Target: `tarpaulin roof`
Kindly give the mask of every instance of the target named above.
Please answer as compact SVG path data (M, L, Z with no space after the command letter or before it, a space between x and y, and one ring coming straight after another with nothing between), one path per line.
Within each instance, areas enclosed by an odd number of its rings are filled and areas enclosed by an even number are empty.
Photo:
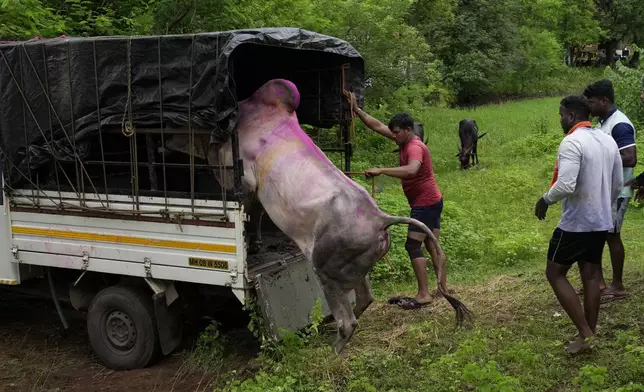
M364 94L364 63L359 53L344 40L297 28L265 28L187 35L94 37L82 38L67 37L0 44L0 130L5 178L23 175L55 160L70 161L84 158L88 153L93 136L107 128L122 128L129 133L128 120L134 127L157 128L192 127L212 130L211 141L225 141L234 131L238 113L237 101L247 97L272 77L293 80L303 97L297 113L301 123L326 128L338 123L343 119L341 100L342 83L355 92L361 102ZM350 68L344 77L339 70L346 63Z

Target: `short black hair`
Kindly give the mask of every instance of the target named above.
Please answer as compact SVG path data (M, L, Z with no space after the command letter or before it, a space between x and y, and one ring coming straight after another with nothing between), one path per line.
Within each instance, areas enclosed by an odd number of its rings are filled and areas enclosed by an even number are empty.
M590 119L591 113L590 107L587 100L584 96L578 96L572 95L565 98L560 102L560 106L571 112L575 113L577 118L581 120L586 120Z
M611 81L607 79L603 79L587 86L583 94L587 98L597 97L600 98L606 98L612 103L614 103L614 89Z
M402 129L414 128L414 120L411 114L403 112L402 113L398 113L393 116L388 125L388 127L391 131L394 127L398 127Z

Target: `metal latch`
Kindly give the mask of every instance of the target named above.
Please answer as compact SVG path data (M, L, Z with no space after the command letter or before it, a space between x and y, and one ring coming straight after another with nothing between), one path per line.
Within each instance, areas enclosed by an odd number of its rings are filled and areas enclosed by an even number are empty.
M151 259L147 257L145 258L144 259L144 267L147 279L152 277L151 270Z
M238 273L236 265L235 267L232 267L229 274L231 278L232 283L236 283L238 278Z
M87 252L83 252L82 257L83 265L81 269L81 270L85 271L88 269L89 265L89 255Z
M19 251L17 246L15 245L11 247L11 252L13 256L16 260L19 258L18 253Z

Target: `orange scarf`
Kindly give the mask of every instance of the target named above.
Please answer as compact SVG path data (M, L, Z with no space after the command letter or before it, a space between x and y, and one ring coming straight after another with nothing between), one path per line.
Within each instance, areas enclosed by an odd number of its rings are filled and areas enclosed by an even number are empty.
M566 135L570 135L579 128L584 127L590 128L592 125L590 121L582 121L573 126L571 130ZM558 178L558 158L555 163L553 179L552 180L550 186L551 187L555 184Z

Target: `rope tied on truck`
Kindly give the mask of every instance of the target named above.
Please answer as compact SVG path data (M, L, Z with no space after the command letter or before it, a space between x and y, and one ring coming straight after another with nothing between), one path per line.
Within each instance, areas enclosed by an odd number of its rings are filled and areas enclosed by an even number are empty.
M167 147L170 138L187 136L189 146L211 142L204 136L209 130L211 139L235 138L234 125L237 118L233 108L237 89L246 93L253 87L254 80L234 79L236 63L239 76L253 70L244 68L242 59L264 53L260 49L234 51L248 41L270 45L261 46L304 50L300 56L293 52L274 66L287 71L295 64L294 77L303 89L309 89L305 82L313 75L318 77L318 90L311 86L309 108L304 104L298 113L317 127L316 143L326 138L320 134L325 128L340 125L341 131L329 133L343 140L327 149L344 154L346 170L350 170L351 145L356 143L355 113L346 113L346 106L332 98L362 80L360 55L344 42L319 41L318 34L299 30L297 35L284 35L284 28L252 31L194 34L185 36L61 37L41 42L17 42L0 48L2 87L9 99L5 106L7 115L3 117L3 144L0 148L12 180L7 182L6 193L16 208L35 208L49 213L99 215L116 214L135 218L158 215L169 222L173 220L170 214L177 209L186 216L174 220L181 226L183 220L217 220L226 223L232 220L230 201L237 203L243 169L235 140L232 155L218 154L203 162L203 158L188 154L190 162ZM330 60L321 67L307 53L311 50L348 58L342 66ZM227 186L215 183L209 174L218 173ZM228 199L229 188L235 188L235 198ZM189 194L189 210L182 204ZM358 73L352 74L349 67L357 67ZM156 180L162 171L163 185ZM167 151L174 155L166 163ZM158 213L160 208L169 214Z
M127 99L125 104L125 108L122 119L122 132L124 136L129 137L133 136L135 131L133 123L132 110L132 90L131 55L131 37L128 37L127 44L126 58L127 80ZM126 115L127 117L127 123L126 120Z

